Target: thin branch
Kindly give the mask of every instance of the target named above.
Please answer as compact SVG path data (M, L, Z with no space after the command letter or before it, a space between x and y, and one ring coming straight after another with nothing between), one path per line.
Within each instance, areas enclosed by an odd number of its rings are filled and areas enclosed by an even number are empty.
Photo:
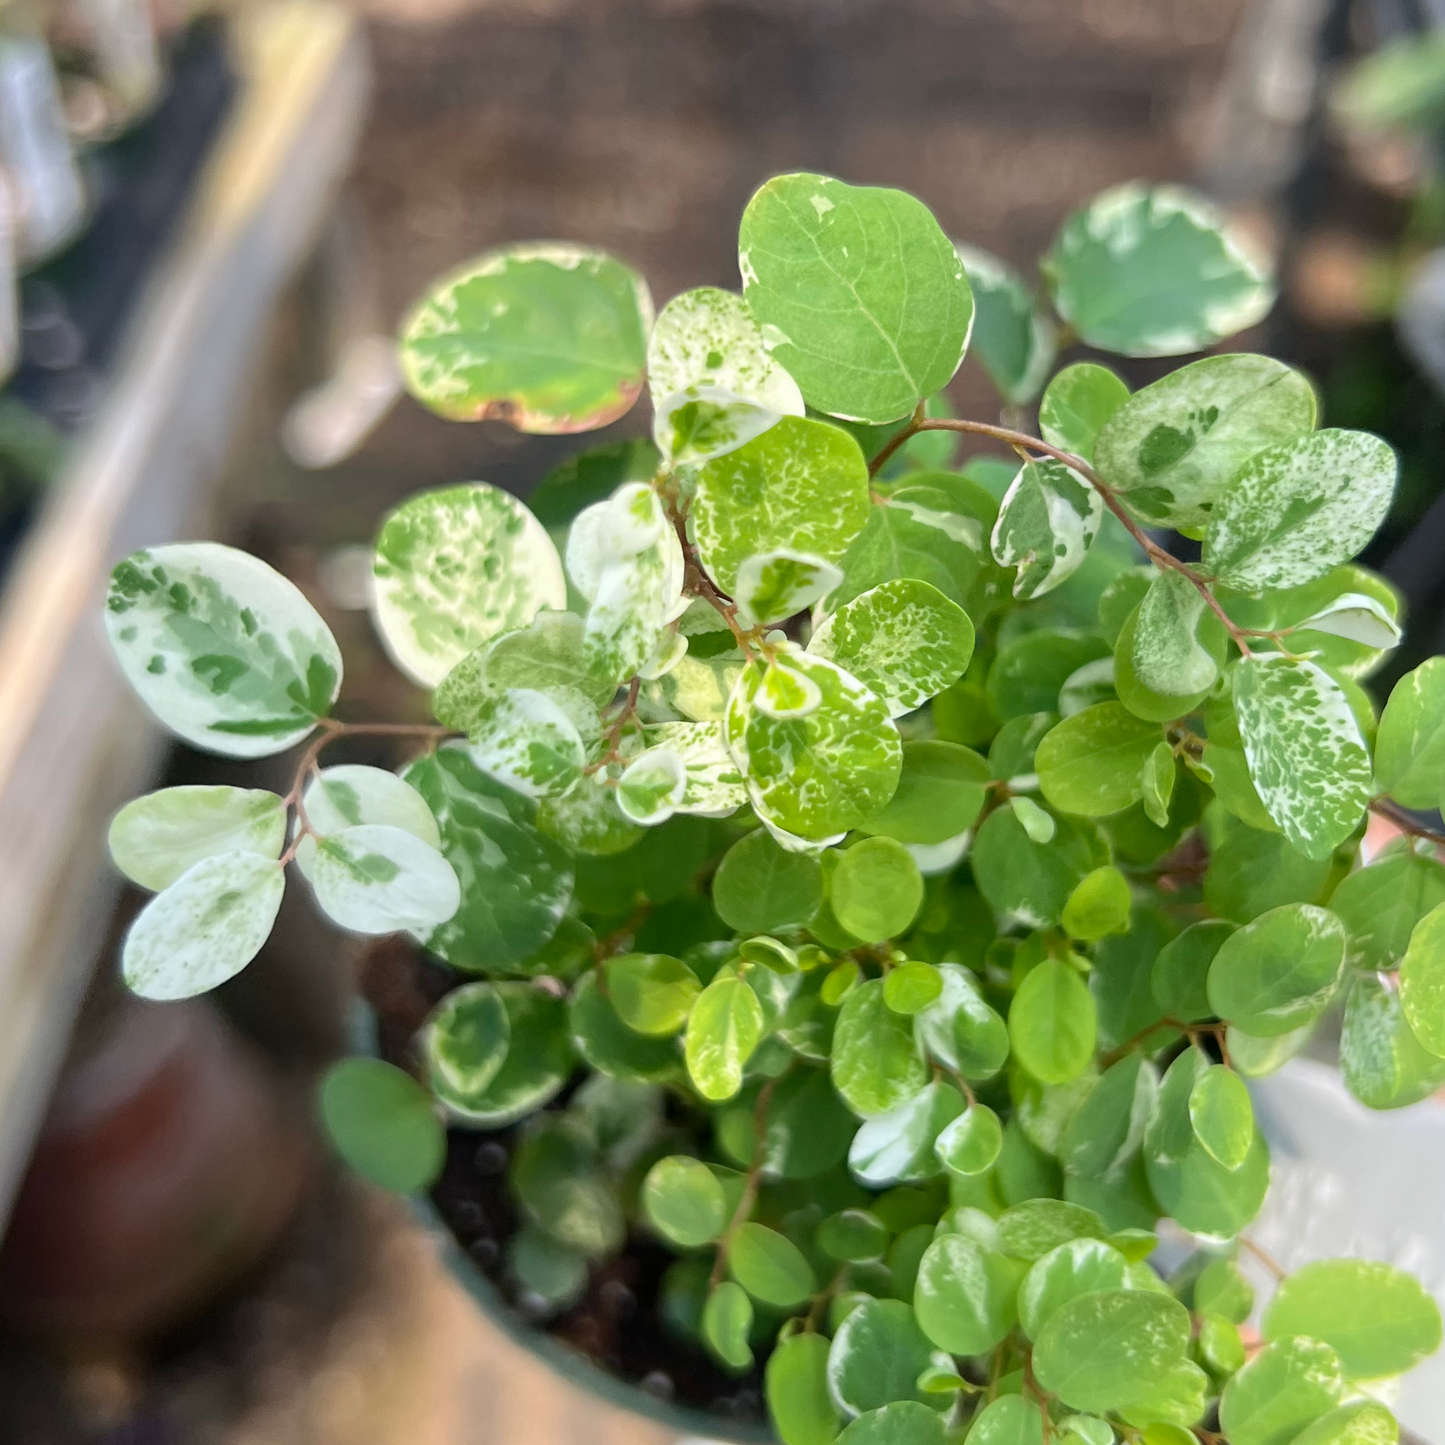
M1258 1260L1273 1276L1278 1282L1286 1278L1288 1273L1274 1258L1255 1242L1242 1234L1237 1237L1239 1245Z
M715 1288L721 1281L726 1270L729 1249L736 1231L749 1217L757 1197L766 1150L766 1134L767 1112L777 1080L769 1078L759 1091L754 1112L755 1141L753 1154L736 1210L718 1242L714 1264L709 1279L709 1289Z
M1427 828L1416 821L1410 813L1392 800L1382 797L1371 801L1369 809L1398 827L1406 835L1427 840L1439 847L1445 848L1445 834Z

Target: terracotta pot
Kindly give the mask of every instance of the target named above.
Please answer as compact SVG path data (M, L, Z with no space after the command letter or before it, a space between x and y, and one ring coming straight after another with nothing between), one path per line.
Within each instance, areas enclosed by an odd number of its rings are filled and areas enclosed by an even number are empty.
M126 996L109 1013L95 1043L67 1066L56 1091L0 1250L0 1318L14 1331L62 1348L132 1346L185 1321L245 1272L273 1244L297 1207L310 1151L305 1110L206 1001L150 1005Z

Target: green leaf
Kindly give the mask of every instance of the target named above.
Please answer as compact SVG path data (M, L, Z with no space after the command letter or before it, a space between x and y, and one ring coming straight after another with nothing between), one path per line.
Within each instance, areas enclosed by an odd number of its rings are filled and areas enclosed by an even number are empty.
M1135 613L1130 660L1133 676L1146 690L1174 697L1185 697L1208 692L1219 675L1219 658L1200 640L1199 633L1209 610L1201 593L1178 571L1165 571L1156 577ZM1210 612L1212 628L1222 626Z
M1003 1138L1002 1127L996 1113L985 1105L974 1103L940 1132L934 1143L934 1151L938 1160L952 1174L968 1177L984 1174L995 1164L1002 1150Z
M1386 516L1395 490L1397 463L1390 445L1368 433L1331 429L1314 433L1252 455L1221 494L1212 511L1204 542L1203 566L1223 584L1247 593L1304 585L1353 557L1366 546Z
M1132 897L1127 879L1114 867L1106 866L1094 870L1083 878L1071 894L1062 914L1062 926L1071 938L1094 942L1108 934L1127 931Z
M549 1102L562 1088L576 1063L568 1035L566 1005L524 981L467 984L444 996L427 1020L420 1037L433 1093L453 1116L476 1127L499 1128L523 1118ZM500 1066L496 1064L499 1030L495 1006L499 998L506 1016L506 1050Z
M1025 714L1056 711L1060 690L1074 673L1085 664L1107 655L1108 649L1099 637L1063 629L1047 628L1029 632L1001 647L990 670L986 690L998 716L1006 720Z
M669 1036L681 1029L702 988L697 976L681 961L666 955L632 953L609 958L604 966L608 995L618 1014L629 1027L642 1034L653 1036Z
M799 1333L780 1340L768 1360L765 1376L765 1392L770 1415L783 1445L830 1445L838 1432L840 1424L838 1413L828 1393L827 1370L830 1341L817 1333Z
M497 972L530 956L553 936L572 896L573 872L565 850L534 826L537 815L534 803L483 774L462 747L446 746L415 760L403 771L404 780L420 793L440 828L442 853L461 882L461 903L453 917L422 938L425 946L458 969Z
M701 1330L704 1341L723 1364L739 1372L751 1368L753 1357L748 1341L754 1314L752 1303L746 1292L738 1285L730 1281L724 1281L711 1289L702 1313Z
M1169 1296L1140 1290L1108 1290L1079 1295L1056 1308L1043 1325L1034 1349L1033 1368L1040 1384L1075 1409L1099 1412L1128 1406L1185 1356L1190 1336L1189 1311Z
M1148 523L1170 525L1196 531L1205 528L1211 511L1232 478L1252 455L1266 448L1290 442L1314 430L1316 411L1314 390L1303 375L1270 358L1248 354L1213 356L1176 370L1128 399L1100 430L1093 457L1096 469L1109 485L1125 495L1131 508Z
M864 527L843 558L844 583L827 601L834 609L874 587L899 578L927 582L964 609L975 622L981 622L1006 596L1005 575L992 558L988 541L997 516L998 504L984 488L964 475L929 471L908 475L895 482L873 482L875 501L868 511Z
M975 1419L967 1437L968 1445L1043 1445L1043 1416L1037 1403L1015 1394L1001 1396L985 1406Z
M401 931L424 933L445 924L456 913L462 897L456 871L438 850L402 828L381 824L365 824L325 836L302 838L297 855L298 865L312 886L321 909L336 925L354 932L372 935Z
M1170 721L1196 711L1213 686L1190 693L1159 692L1145 685L1136 674L1136 648L1143 600L1124 622L1115 645L1113 682L1119 699L1133 716L1153 722ZM1211 609L1193 612L1193 603L1183 597L1182 606L1192 619L1192 630L1184 634L1172 624L1163 634L1156 633L1146 640L1145 658L1172 670L1177 678L1181 657L1202 676L1203 658L1208 658L1217 672L1224 666L1228 648L1228 634ZM1162 595L1151 591L1145 597ZM1166 604L1173 594L1164 594ZM1158 644L1162 641L1165 645L1161 653Z
M150 710L172 733L206 751L239 758L266 757L286 750L306 736L334 703L343 673L340 650L325 623L295 585L260 560L213 542L167 545L133 553L112 570L104 615L107 634L124 676Z
M1051 1315L1070 1300L1094 1292L1126 1289L1128 1263L1124 1256L1111 1245L1101 1240L1084 1238L1070 1241L1054 1248L1033 1263L1019 1288L1018 1299L1019 1322L1027 1336L1036 1340Z
M270 791L222 786L191 786L169 787L130 801L113 817L107 844L116 867L132 882L154 891L166 889L200 860L226 853L253 853L266 859L277 859L286 841L286 808L281 798Z
M832 1088L827 1071L819 1068L797 1068L777 1080L767 1109L761 1157L763 1169L770 1175L788 1179L813 1179L843 1162L858 1124ZM751 1162L757 1152L754 1128L757 1091L750 1085L732 1107L731 1115L739 1124L734 1141L743 1146L734 1152L740 1162Z
M1008 799L1010 808L1019 821L1028 837L1035 844L1047 844L1053 839L1057 826L1054 817L1026 796L1017 795Z
M1269 1185L1269 1152L1262 1135L1256 1131L1253 1146L1243 1165L1235 1171L1226 1170L1195 1141L1183 1158L1164 1160L1146 1156L1148 1184L1161 1209L1185 1229L1201 1234L1227 1239L1239 1233L1259 1212ZM1231 1041L1231 1056L1236 1067L1243 1070L1239 1051Z
M348 1058L331 1065L318 1087L319 1110L326 1133L336 1151L353 1170L376 1185L402 1194L429 1188L439 1175L445 1158L446 1138L429 1093L404 1071L374 1058Z
M433 284L401 324L400 363L409 393L431 410L451 420L501 419L522 432L550 434L588 431L605 425L630 410L642 388L653 308L645 282L634 271L602 252L567 243L522 243L484 253Z
M677 295L659 312L648 346L648 377L655 406L686 387L701 385L719 387L779 413L803 415L803 400L796 383L768 352L763 334L744 300L735 293L704 286Z
M890 1231L877 1216L865 1209L846 1209L825 1219L819 1224L815 1236L818 1247L833 1259L850 1262L865 1262L882 1258L889 1244Z
M687 782L687 770L680 756L670 748L656 746L639 755L623 771L617 781L617 804L624 817L643 826L657 826L672 817L685 795Z
M1265 1312L1262 1327L1266 1340L1279 1341L1302 1334L1329 1345L1338 1355L1347 1376L1356 1379L1371 1379L1404 1373L1437 1350L1442 1340L1441 1309L1414 1276L1384 1263L1358 1259L1331 1259L1308 1264L1284 1279Z
M1101 703L1062 721L1043 738L1034 760L1044 798L1063 811L1092 817L1114 813L1139 800L1142 794L1142 769L1161 740L1159 727L1136 718L1120 703Z
M1052 957L1031 970L1015 995L1008 1014L1010 1042L1015 1059L1036 1078L1046 1084L1062 1084L1081 1075L1092 1057L1096 1038L1096 1017L1094 1000L1076 970Z
M1155 1000L1162 1012L1187 1023L1200 1022L1215 1016L1206 990L1209 967L1220 948L1236 929L1228 921L1207 919L1190 926L1162 948L1151 967L1151 989Z
M755 1299L783 1310L802 1303L813 1294L817 1283L811 1267L798 1247L783 1235L757 1222L746 1222L739 1226L732 1236L728 1249L728 1264L733 1278Z
M726 852L712 882L713 905L724 922L744 934L765 933L807 923L823 901L822 870L816 858L782 849L763 828L745 835Z
M1213 912L1239 923L1246 923L1268 909L1289 902L1315 902L1324 896L1331 869L1330 859L1313 860L1306 857L1278 832L1263 832L1226 817L1213 842L1204 890L1205 900Z
M588 971L574 986L568 1016L571 1038L582 1058L602 1075L629 1083L658 1083L678 1081L683 1072L683 1062L674 1037L651 1037L640 1034L623 1022L612 1001L599 984L595 973Z
M1006 1337L1016 1320L1016 1297L1020 1275L1016 1265L1001 1255L960 1234L943 1234L931 1242L920 1263L913 1299L918 1323L933 1344L953 1355L977 1355L990 1350Z
M1178 771L1173 748L1167 741L1161 741L1147 759L1141 775L1142 803L1147 817L1157 828L1169 827L1169 808Z
M829 896L835 916L843 928L863 942L875 943L904 933L915 918L923 900L923 882L917 865L905 846L888 837L865 838L843 853L834 870L829 884Z
M733 972L723 971L700 994L688 1017L684 1048L689 1077L702 1097L713 1102L731 1098L741 1088L743 1068L765 1032L764 1014L753 989Z
M877 424L900 418L949 381L963 357L973 318L973 302L961 260L927 208L902 191L848 186L830 178L801 173L772 178L752 197L742 217L738 257L745 297L775 357L798 382L808 403L827 414Z
M892 969L884 978L884 994L887 1005L892 1011L904 1015L915 1015L936 1001L943 992L944 982L941 973L931 964L916 961L904 963Z
M1194 1135L1213 1159L1227 1169L1236 1170L1245 1162L1253 1142L1255 1126L1252 1104L1246 1086L1233 1070L1223 1066L1213 1066L1196 1081L1189 1096L1188 1107Z
M1275 289L1271 272L1201 194L1176 186L1145 187L1136 181L1104 191L1067 219L1042 265L1058 313L1089 345L1130 356L1173 356L1201 350L1260 321L1273 305Z
M1102 1218L1090 1209L1054 1198L1031 1198L1012 1205L998 1220L998 1244L1009 1256L1032 1263L1060 1245L1077 1238L1102 1238L1107 1231Z
M829 1391L836 1405L846 1414L855 1415L875 1410L891 1402L922 1398L916 1384L919 1376L933 1362L933 1350L909 1305L895 1299L864 1299L838 1327L829 1353L828 1376Z
M720 587L730 595L737 586L742 563L758 553L785 549L823 558L826 563L839 563L863 527L869 512L868 471L856 442L842 429L817 420L786 416L770 429L730 454L709 462L698 471L696 492L689 520L701 562Z
M860 826L859 832L893 838L905 844L926 845L940 844L966 831L977 819L986 798L991 774L986 760L971 749L948 741L911 739L902 743L902 767L897 788L887 806Z
M1024 463L1002 500L991 540L992 555L1001 566L1018 568L1012 586L1014 598L1024 601L1048 594L1074 575L1082 565L1098 532L1103 514L1103 498L1081 476L1056 460L1046 458Z
M1066 367L1053 377L1045 391L1039 407L1039 423L1043 440L1086 461L1091 461L1099 430L1129 398L1129 388L1114 372L1100 365L1085 362Z
M1339 684L1314 663L1275 655L1257 655L1242 659L1233 670L1233 700L1252 782L1270 815L1298 850L1313 859L1325 858L1358 827L1370 799L1372 779L1369 754L1349 701Z
M387 515L378 534L373 569L372 616L390 657L409 677L424 686L435 687L484 642L500 634L527 627L542 608L565 608L566 590L560 559L548 533L521 502L499 489L481 482L420 492Z
M970 340L974 356L981 362L1003 399L1016 405L1026 405L1037 396L1058 349L1055 331L1022 278L996 256L972 246L956 243L976 306Z
M627 1226L615 1191L605 1176L589 1128L575 1117L553 1113L534 1120L518 1146L508 1173L509 1185L523 1215L550 1238L590 1259L614 1253L622 1244Z
M1217 1315L1239 1324L1248 1319L1254 1304L1254 1289L1241 1273L1234 1256L1227 1254L1217 1256L1206 1265L1195 1281L1193 1300L1194 1309L1199 1313Z
M1401 1108L1430 1096L1445 1082L1445 1059L1428 1052L1418 1040L1405 1015L1399 993L1376 977L1362 976L1354 979L1346 1004L1340 1040L1340 1067L1346 1086L1355 1097L1373 1109Z
M1059 1422L1060 1438L1068 1445L1113 1445L1114 1435L1112 1427L1104 1421L1092 1416L1072 1415ZM1191 1445L1187 1438L1184 1445Z
M741 772L746 776L754 808L772 824L804 839L827 840L868 820L886 804L896 788L901 767L901 742L884 703L847 673L826 660L778 642L777 656L791 672L818 692L818 703L803 716L771 717L759 697L766 671L754 662L742 673L729 701L724 727L727 744Z
M122 974L128 987L143 998L173 1001L207 992L237 974L256 956L270 934L285 890L284 870L276 860L249 851L220 853L200 860L148 902L127 931L121 954Z
M1343 925L1329 910L1306 904L1288 904L1270 910L1224 939L1209 966L1207 989L1209 1001L1215 1015L1258 1037L1278 1037L1316 1019L1334 996L1344 965L1346 937Z
M1117 1177L1137 1155L1157 1096L1158 1077L1153 1066L1139 1053L1130 1053L1111 1065L1101 1076L1066 1123L1061 1141L1060 1158L1069 1172L1091 1178Z
M566 528L584 508L606 499L627 482L648 480L656 474L661 460L656 447L646 438L632 438L591 447L565 458L548 472L526 498L528 507L545 528Z
M918 1093L928 1079L927 1067L915 1043L912 1021L887 1008L882 979L869 979L852 989L843 1002L835 1028L831 1067L832 1081L841 1097L858 1116L866 1118L888 1113Z
M1441 37L1428 30L1419 34L1408 32L1390 40L1351 67L1343 81L1337 86L1332 100L1339 113L1352 129L1372 130L1418 129L1432 126L1441 108L1445 83Z
M869 1118L855 1134L848 1155L849 1169L859 1182L874 1190L902 1182L915 1182L931 1178L940 1171L933 1145L944 1129L963 1113L962 1097L953 1085L934 1081L889 1112Z
M1059 921L1069 895L1097 860L1085 836L1065 820L1059 820L1055 837L1049 844L1037 844L1029 838L1013 809L997 809L985 819L974 841L971 858L975 879L982 894L997 913L1033 928L1049 927Z
M585 1291L590 1276L586 1256L557 1242L531 1224L523 1224L510 1241L507 1250L507 1272L520 1288L527 1307L554 1314L573 1306Z
M1291 1445L1303 1429L1339 1403L1344 1389L1341 1360L1328 1344L1304 1336L1274 1341L1251 1360L1225 1385L1220 1404L1220 1422L1232 1445Z
M1010 1045L1005 1020L985 1001L973 974L957 964L943 963L937 967L943 986L939 998L914 1016L915 1037L919 1049L971 1082L980 1082L995 1075L1007 1059Z
M1445 786L1445 658L1437 657L1429 659L1397 682L1385 707L1376 738L1375 779L1377 787L1407 807L1427 809L1437 807Z
M734 593L738 623L745 628L783 621L807 609L841 584L844 576L841 569L817 555L782 548L747 556L739 566Z
M899 579L881 584L846 603L814 632L807 651L835 662L885 702L893 718L912 711L957 681L968 667L974 647L974 627L964 610L926 581Z
M1188 1359L1177 1361L1139 1396L1120 1411L1123 1421L1137 1426L1167 1424L1183 1427L1185 1422L1196 1423L1203 1418L1208 1397L1213 1391L1212 1381L1201 1367Z
M1319 1418L1292 1441L1290 1445L1395 1445L1399 1438L1398 1424L1388 1409L1374 1401L1362 1401L1343 1406Z

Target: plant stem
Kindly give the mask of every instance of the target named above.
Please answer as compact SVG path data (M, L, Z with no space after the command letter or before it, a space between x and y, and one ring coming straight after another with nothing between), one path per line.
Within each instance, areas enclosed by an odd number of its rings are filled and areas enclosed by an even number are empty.
M1022 432L988 423L956 419L918 419L915 413L915 419L887 443L874 460L871 470L872 475L913 435L930 430L947 430L986 436L1004 443L1017 450L1037 453L1053 458L1085 478L1154 564L1162 570L1176 571L1193 585L1224 626L1244 656L1252 656L1248 641L1251 632L1236 626L1216 599L1207 580L1187 564L1174 557L1152 540L1128 514L1115 493L1083 459Z
M1429 829L1420 824L1403 808L1392 800L1384 797L1372 800L1369 806L1371 811L1388 820L1408 836L1425 839L1440 847L1445 848L1445 834Z
M1274 1277L1277 1281L1285 1279L1288 1273L1274 1258L1255 1242L1241 1233L1238 1237L1238 1242L1245 1250L1256 1258Z
M685 595L704 600L717 611L731 630L740 649L749 662L754 661L751 644L755 639L754 635L741 628L737 621L737 605L717 589L700 564L695 549L686 534L686 519L674 502L670 493L661 494L667 514L677 535L685 561L685 574L683 588Z
M736 1210L718 1242L714 1264L709 1279L709 1289L715 1288L721 1281L726 1270L729 1248L736 1231L749 1217L756 1200L766 1153L766 1134L767 1112L777 1080L769 1078L759 1091L754 1113L755 1144L753 1154Z

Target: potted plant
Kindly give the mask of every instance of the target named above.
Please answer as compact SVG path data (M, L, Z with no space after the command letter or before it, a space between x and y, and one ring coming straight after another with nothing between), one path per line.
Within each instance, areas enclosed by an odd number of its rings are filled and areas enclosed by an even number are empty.
M156 895L125 939L124 977L150 999L193 996L243 969L269 932L292 864L339 927L415 940L379 946L368 968L383 1057L345 1060L323 1080L319 1110L341 1154L379 1184L425 1191L531 1330L543 1324L650 1391L712 1412L711 1433L746 1433L758 1395L785 1445L1094 1444L1369 1445L1397 1438L1379 1388L1439 1346L1437 1304L1408 1273L1363 1259L1319 1261L1281 1279L1257 1326L1239 1256L1270 1179L1245 1080L1279 1067L1341 1005L1344 1081L1370 1107L1408 1106L1445 1083L1445 841L1419 821L1445 787L1445 661L1425 662L1378 709L1361 684L1401 637L1393 590L1352 562L1390 506L1395 456L1371 435L1318 428L1312 384L1268 356L1209 354L1136 391L1094 361L1050 373L1061 336L1130 357L1194 353L1259 320L1274 296L1268 272L1199 198L1171 187L1111 190L1067 220L1042 268L1058 323L997 259L954 245L912 196L796 173L766 183L741 220L741 292L691 290L654 315L644 282L616 259L575 245L535 244L489 253L434 284L403 325L400 357L411 393L441 415L561 434L604 426L651 387L654 438L582 452L523 503L479 481L419 494L386 517L376 542L373 617L396 664L431 693L435 723L337 721L341 653L302 593L258 560L210 542L154 548L115 568L105 619L121 667L159 719L189 743L237 758L302 749L290 791L170 788L128 804L110 832L117 866ZM971 339L1014 409L1039 395L1039 434L949 416L941 396ZM418 752L399 772L325 763L331 744L394 733ZM1019 460L949 469L957 433L993 438ZM1360 844L1372 815L1402 835L1363 864ZM1203 544L1193 564L1160 544L1169 529Z

